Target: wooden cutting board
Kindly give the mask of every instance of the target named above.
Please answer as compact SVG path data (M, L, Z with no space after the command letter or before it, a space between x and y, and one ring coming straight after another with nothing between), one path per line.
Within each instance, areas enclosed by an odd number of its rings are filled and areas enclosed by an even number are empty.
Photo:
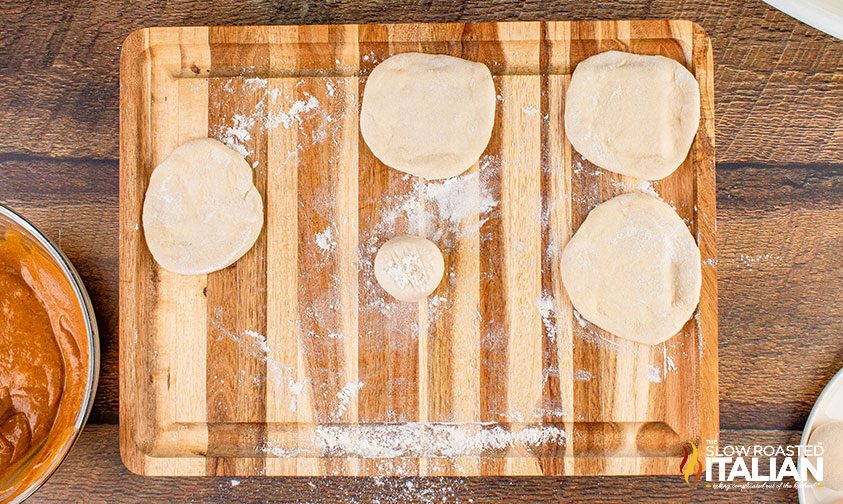
M684 447L718 438L717 340L713 72L710 41L700 27L688 21L580 21L456 24L155 28L136 31L126 40L121 59L120 200L120 444L124 462L133 472L149 475L479 475L678 474ZM671 340L652 348L619 340L581 319L571 306L558 273L561 248L596 204L632 190L654 191L676 208L699 242L703 260L703 284L698 314ZM375 159L359 135L358 110L367 75L379 61L403 51L443 53L485 63L491 69L499 97L493 138L480 162L458 179L426 183L386 167ZM565 91L577 62L609 49L668 56L686 65L701 83L702 110L700 128L686 162L669 178L651 183L606 172L581 158L564 137L563 116ZM265 205L266 225L254 248L233 266L206 276L178 276L158 267L146 247L140 222L143 199L151 171L177 146L191 138L216 136L246 154ZM395 303L373 282L372 259L377 247L392 236L409 231L432 237L445 252L447 277L429 300L418 304Z

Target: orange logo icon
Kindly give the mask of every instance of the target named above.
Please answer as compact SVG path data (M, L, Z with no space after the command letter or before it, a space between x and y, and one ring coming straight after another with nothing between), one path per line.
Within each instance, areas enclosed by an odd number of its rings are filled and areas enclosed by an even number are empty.
M702 463L699 459L699 451L697 447L693 442L689 442L690 450L688 446L684 446L684 456L679 467L681 474L683 474L685 483L689 486L692 486L696 489L703 471ZM693 482L690 480L693 475Z

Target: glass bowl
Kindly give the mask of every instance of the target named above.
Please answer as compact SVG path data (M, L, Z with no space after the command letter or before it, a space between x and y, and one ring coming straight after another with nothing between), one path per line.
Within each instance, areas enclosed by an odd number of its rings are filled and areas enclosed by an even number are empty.
M62 251L21 216L0 204L0 239L6 238L9 233L20 235L20 241L31 254L55 268L61 273L57 276L66 280L75 296L75 301L64 298L74 309L80 310L86 333L86 337L78 337L77 342L86 340L88 348L80 349L87 354L87 368L84 380L85 388L77 409L67 410L65 418L73 421L58 429L54 423L44 442L21 460L14 462L14 469L0 479L0 501L16 503L25 500L46 482L64 460L78 438L89 415L94 399L98 377L100 357L98 331L92 306L86 290L78 274ZM79 397L78 393L68 396L65 389L59 403ZM68 366L68 357L63 353L63 360ZM64 380L67 385L67 373Z

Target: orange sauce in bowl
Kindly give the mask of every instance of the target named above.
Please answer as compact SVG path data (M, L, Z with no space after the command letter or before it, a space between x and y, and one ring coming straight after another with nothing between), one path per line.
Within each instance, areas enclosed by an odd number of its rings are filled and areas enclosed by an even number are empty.
M0 500L19 494L53 467L55 460L66 448L75 432L81 409L86 408L85 400L88 378L90 353L85 315L70 280L51 256L38 245L16 231L0 229Z

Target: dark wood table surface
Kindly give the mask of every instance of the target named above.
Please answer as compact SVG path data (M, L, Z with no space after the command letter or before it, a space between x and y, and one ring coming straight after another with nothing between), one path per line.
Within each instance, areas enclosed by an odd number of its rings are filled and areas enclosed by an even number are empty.
M66 462L32 502L217 501L334 502L457 501L461 502L582 500L586 501L719 500L734 502L778 502L796 500L795 490L742 493L707 489L689 490L679 476L618 478L606 477L426 479L279 478L143 478L127 472L118 453L117 249L118 179L118 58L122 40L135 28L172 25L278 24L658 18L692 19L704 27L712 39L715 60L720 337L720 399L722 442L775 444L797 441L810 409L823 386L843 363L843 43L800 23L756 0L633 0L622 2L384 0L368 2L355 0L223 1L0 1L0 202L22 213L63 248L79 270L93 298L101 334L102 362L98 393L89 424Z

